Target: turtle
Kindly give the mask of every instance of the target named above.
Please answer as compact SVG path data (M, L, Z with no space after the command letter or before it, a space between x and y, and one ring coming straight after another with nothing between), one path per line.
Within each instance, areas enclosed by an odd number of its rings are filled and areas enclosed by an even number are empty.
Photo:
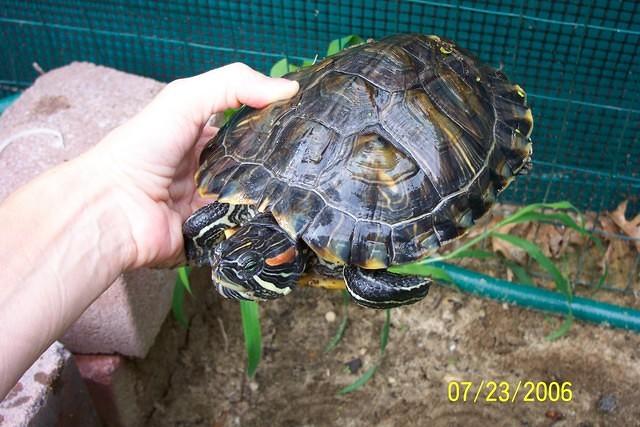
M389 267L419 261L461 236L484 214L515 177L531 168L533 118L524 89L510 82L503 72L485 64L451 40L434 35L400 34L357 45L284 77L298 81L300 89L294 97L257 110L244 105L203 148L195 178L199 194L212 202L193 213L183 224L186 257L192 265L212 267L212 281L220 294L231 299L269 300L281 297L309 278L318 277L344 285L355 302L366 307L387 308L417 302L427 295L431 280L425 277L401 275L388 271Z

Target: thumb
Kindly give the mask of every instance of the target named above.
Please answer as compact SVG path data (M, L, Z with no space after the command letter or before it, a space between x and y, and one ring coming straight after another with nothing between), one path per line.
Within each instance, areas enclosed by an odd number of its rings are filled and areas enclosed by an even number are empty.
M222 111L228 108L237 108L241 103L257 108L261 108L273 102L290 98L297 93L299 86L296 81L280 78L271 78L241 63L235 63L216 70L221 76L217 76L212 72L199 75L195 79L201 79L203 88L207 86L213 88L222 82L224 96L217 98L219 103L213 106L214 112Z
M256 108L261 108L273 102L290 98L297 93L299 87L298 82L281 78L270 78L241 63L234 63L199 75L170 83L166 91L170 94L171 103L185 113L201 128L212 114L223 111L229 108L238 108L242 103Z

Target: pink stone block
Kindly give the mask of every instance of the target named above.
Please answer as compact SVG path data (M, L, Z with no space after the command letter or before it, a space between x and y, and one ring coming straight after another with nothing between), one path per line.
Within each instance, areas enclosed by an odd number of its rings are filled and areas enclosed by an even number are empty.
M99 426L100 424L85 385L74 362L72 355L59 343L54 343L28 370L0 404L0 426L53 426L57 425L72 426Z
M165 86L157 81L86 63L74 63L44 74L0 116L0 202L19 186L53 166L73 158L97 143L111 130L124 122L144 107ZM165 270L140 270L121 276L85 313L65 334L62 341L72 352L91 353L121 353L129 356L144 357L153 342L169 309L175 274Z
M134 426L142 424L145 416L144 412L140 407L135 395L136 373L129 365L129 361L118 355L77 355L76 357L80 374L84 380L95 405L96 411L103 422L108 426Z
M144 358L153 343L170 308L175 276L173 272L162 270L142 269L122 275L102 296L83 313L79 320L68 329L61 339L67 348L75 353L102 354L120 353L124 355Z
M53 166L73 158L90 148L99 141L110 131L126 121L142 109L165 85L150 79L87 63L73 63L67 66L53 70L39 77L0 117L0 184L0 201L19 186Z

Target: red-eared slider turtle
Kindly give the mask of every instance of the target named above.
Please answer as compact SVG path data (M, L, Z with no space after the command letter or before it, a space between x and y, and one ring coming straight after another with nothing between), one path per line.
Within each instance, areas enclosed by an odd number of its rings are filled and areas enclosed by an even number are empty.
M211 264L213 281L222 296L239 299L273 299L289 293L308 271L345 279L347 289L356 302L369 307L384 308L415 302L426 296L430 281L422 277L402 276L386 271L389 266L420 260L448 242L460 236L482 216L515 175L530 165L532 118L523 89L452 42L436 36L398 35L351 48L286 77L299 81L300 91L292 99L278 102L259 110L243 107L208 144L202 154L196 179L199 192L214 202L195 212L184 224L187 259L197 265Z

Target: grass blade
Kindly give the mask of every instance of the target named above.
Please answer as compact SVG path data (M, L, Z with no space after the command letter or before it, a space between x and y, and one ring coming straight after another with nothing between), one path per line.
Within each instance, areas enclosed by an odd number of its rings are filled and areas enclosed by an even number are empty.
M378 369L378 365L375 365L370 368L361 376L357 380L351 384L345 387L338 392L338 395L344 395L355 391L359 389L367 383L373 376Z
M468 249L460 252L456 252L456 254L453 258L469 258L484 259L497 257L495 253L483 250Z
M335 349L343 337L348 323L348 307L351 299L348 292L344 289L342 292L343 297L342 314L342 319L337 329L335 334L331 340L327 345L324 350L325 354Z
M431 279L447 282L451 282L453 281L450 275L444 270L438 267L429 264L428 260L423 261L425 262L405 264L397 266L393 266L389 268L389 271L400 274L423 276L433 278Z
M558 290L564 294L569 300L573 296L568 281L552 261L547 257L546 257L538 246L522 238L516 236L494 232L492 235L524 250L530 256L544 269L552 276Z
M270 71L270 77L281 77L291 72L299 70L300 68L299 66L289 62L288 58L283 58L276 62L272 67Z
M262 353L261 338L261 332L259 316L259 309L258 304L254 301L240 301L241 316L247 356L247 375L251 378L254 376L260 361Z
M381 360L385 353L386 347L388 343L390 327L390 316L391 310L386 308L385 313L385 322L382 329L381 334L380 357Z
M608 265L604 264L604 270L593 290L595 292L601 289L605 282L607 277L608 277L609 270Z
M574 319L573 315L569 314L565 318L561 325L555 330L545 337L546 340L552 341L556 340L564 336L568 332L572 325Z
M547 203L537 203L531 204L521 208L513 214L505 218L497 224L498 229L504 225L509 224L515 222L521 222L520 218L533 212L538 212L545 209L556 210L554 211L563 210L568 210L573 211L577 214L580 214L579 210L568 201L559 201L561 202Z
M423 262L426 263L431 263L444 261L455 258L459 258L461 253L464 253L470 251L472 247L481 241L487 238L493 229L485 231L479 235L468 241L453 251L450 252L443 255L433 257L428 259Z
M228 108L230 109L226 109L223 114L224 120L224 124L226 124L240 108Z
M188 323L184 314L184 306L185 290L192 294L189 278L191 268L187 266L177 268L177 276L172 297L172 305L171 307L174 317L182 326L187 327Z
M381 330L380 343L380 350L379 357L375 365L370 368L354 382L340 390L337 394L341 395L347 394L357 390L364 386L373 376L379 367L384 357L389 338L391 321L391 309L385 309L385 322Z
M565 226L574 230L583 236L588 238L594 242L598 249L603 250L603 247L600 239L582 226L577 224L568 214L560 212L553 213L535 212L528 212L519 216L516 218L508 217L500 223L503 225L514 223L519 223L532 221L543 222L561 223Z
M189 276L191 269L192 268L184 266L186 267L179 267L177 270L178 275L177 280L184 288L185 289L192 295L190 284Z
M444 255L434 257L424 261L428 263L450 260L448 259L459 258L461 253L464 253L468 251L475 245L486 238L502 226L512 223L525 222L522 218L530 214L543 209L568 210L572 210L578 213L580 212L570 203L566 201L560 201L562 202L550 203L537 203L525 206L496 224L490 229L486 230L479 235L463 244L455 250Z
M184 312L184 299L185 289L180 282L180 277L176 281L173 292L172 301L172 305L171 307L174 318L184 327L188 326Z
M508 260L504 260L504 264L514 273L519 283L528 285L535 286L535 283L532 278L524 267L515 262Z
M344 37L332 40L329 45L327 51L327 55L325 56L330 56L335 54L346 48L363 43L364 43L364 39L356 35L349 35Z

